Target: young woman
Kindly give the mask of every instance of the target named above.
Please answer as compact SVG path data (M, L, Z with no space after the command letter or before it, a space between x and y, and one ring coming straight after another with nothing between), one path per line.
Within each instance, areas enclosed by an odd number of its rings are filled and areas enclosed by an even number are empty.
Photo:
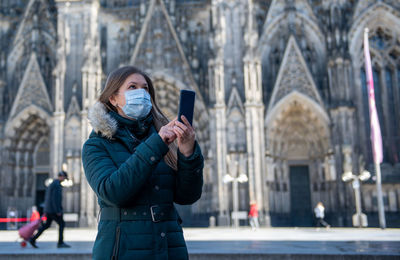
M202 173L204 160L199 146L195 140L195 130L183 116L183 124L176 119L169 122L155 103L155 90L150 78L135 67L128 66L117 69L109 75L104 89L98 101L90 111L88 117L93 128L89 138L83 146L82 159L86 177L91 187L97 195L101 211L97 235L93 250L93 259L189 259L180 223L181 221L172 202L185 205L195 203L201 196L203 181Z

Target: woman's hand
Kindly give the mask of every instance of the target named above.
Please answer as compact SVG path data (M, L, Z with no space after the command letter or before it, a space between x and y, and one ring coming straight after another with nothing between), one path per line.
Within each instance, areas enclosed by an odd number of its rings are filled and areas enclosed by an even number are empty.
M172 143L177 137L176 132L175 134L173 127L174 129L175 120L168 123L168 124L160 128L159 133L158 133L164 142L168 145Z
M193 153L195 140L195 133L194 129L190 124L186 118L186 117L182 115L181 118L183 122L184 123L182 123L177 120L171 121L175 123L175 127L174 125L173 130L177 137L179 150L185 157L189 157Z

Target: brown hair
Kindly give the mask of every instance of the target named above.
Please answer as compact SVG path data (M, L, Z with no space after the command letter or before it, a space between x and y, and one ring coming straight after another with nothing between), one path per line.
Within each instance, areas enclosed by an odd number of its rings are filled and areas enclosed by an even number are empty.
M156 103L154 87L150 78L143 72L137 68L132 66L125 66L115 70L110 73L108 77L104 88L99 98L99 102L100 102L105 106L108 111L113 111L118 112L117 108L110 103L109 98L116 94L122 85L129 76L133 74L139 74L143 76L147 82L148 88L149 93L151 97L152 107L151 112L153 116L153 123L157 132L159 131L162 126L168 124L168 120ZM177 147L174 142L169 145L169 151L164 158L165 162L172 168L177 171Z

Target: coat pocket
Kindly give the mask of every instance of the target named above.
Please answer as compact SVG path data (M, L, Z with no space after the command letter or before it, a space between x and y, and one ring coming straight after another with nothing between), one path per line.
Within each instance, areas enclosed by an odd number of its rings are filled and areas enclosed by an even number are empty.
M121 227L117 226L116 231L116 237L114 246L113 250L113 254L111 259L114 260L118 260L119 249L120 245L120 228Z

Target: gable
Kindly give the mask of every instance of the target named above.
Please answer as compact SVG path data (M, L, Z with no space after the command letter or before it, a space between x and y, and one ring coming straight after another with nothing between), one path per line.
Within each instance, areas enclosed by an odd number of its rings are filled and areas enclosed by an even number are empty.
M190 67L169 16L164 5L163 1L157 0L152 0L140 33L139 38L129 62L133 65L150 71L166 71L170 74L179 79L192 88L196 85L191 72Z
M52 21L54 18L48 2L43 0L30 0L25 9L22 20L19 24L14 38L11 45L11 50L8 56L8 65L13 69L19 59L25 52L25 48L27 44L27 41L38 44L43 44L43 43L51 49L56 46L56 28ZM44 49L43 46L39 46L38 49ZM41 37L46 40L41 41Z
M238 109L240 111L241 115L243 115L245 114L245 110L243 104L243 103L236 87L233 87L231 92L227 106L227 114L229 115L234 109Z
M289 39L279 71L278 75L272 94L271 99L269 103L269 110L278 102L287 95L295 91L303 94L322 106L324 106L320 96L309 70L298 46L293 35Z
M76 116L80 117L80 113L81 111L76 95L73 95L71 99L70 103L68 107L67 114L66 116L67 120L72 117L75 116Z
M16 115L27 107L33 104L43 109L48 112L52 112L52 106L49 95L38 64L37 57L35 52L33 52L30 58L22 80L18 88L17 95L12 107L10 114L10 119Z

